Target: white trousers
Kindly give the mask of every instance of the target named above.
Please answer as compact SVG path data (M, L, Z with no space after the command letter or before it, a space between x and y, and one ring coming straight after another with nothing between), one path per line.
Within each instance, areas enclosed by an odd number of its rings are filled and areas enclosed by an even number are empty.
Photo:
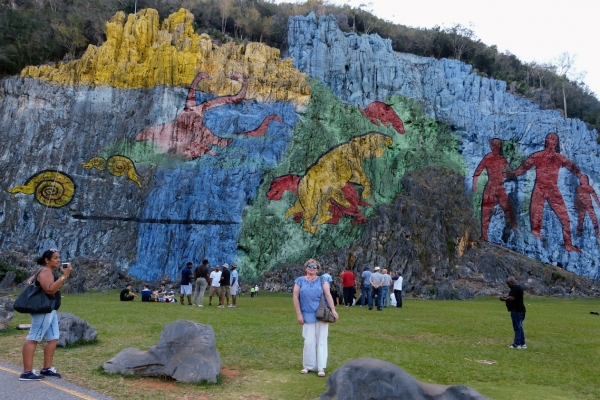
M318 370L325 369L327 365L328 350L327 346L328 330L329 323L318 321L315 323L304 323L302 332L304 340L303 359L303 366L309 370Z

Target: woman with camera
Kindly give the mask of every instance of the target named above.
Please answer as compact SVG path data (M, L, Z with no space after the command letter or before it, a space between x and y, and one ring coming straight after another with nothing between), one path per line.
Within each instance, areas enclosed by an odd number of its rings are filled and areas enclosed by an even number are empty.
M59 337L59 333L57 311L60 308L61 298L59 290L71 273L72 269L70 263L64 263L60 269L62 274L59 278L55 278L53 271L61 266L61 261L59 252L55 249L49 249L43 253L41 257L37 259L37 263L42 266L36 275L35 285L40 286L47 296L55 299L55 303L54 310L48 313L38 314L31 314L32 318L31 328L25 342L22 350L24 371L20 376L20 381L36 381L43 380L45 376L49 376L60 378L61 376L52 365L53 358ZM44 338L46 342L44 346L44 360L43 367L38 375L33 368L34 355L38 342Z

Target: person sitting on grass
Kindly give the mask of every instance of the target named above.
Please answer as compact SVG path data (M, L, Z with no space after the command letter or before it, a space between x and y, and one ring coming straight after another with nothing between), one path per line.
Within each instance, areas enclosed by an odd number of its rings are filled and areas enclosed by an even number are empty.
M133 301L137 296L135 293L131 292L131 284L127 284L125 288L120 293L120 301Z

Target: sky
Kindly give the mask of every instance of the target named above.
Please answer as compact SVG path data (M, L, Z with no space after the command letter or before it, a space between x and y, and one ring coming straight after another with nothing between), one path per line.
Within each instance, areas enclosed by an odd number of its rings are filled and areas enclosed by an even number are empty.
M551 61L564 52L575 56L575 69L579 72L587 72L583 80L600 100L600 27L598 23L600 15L600 0L571 0L567 2L554 0L505 0L499 1L475 0L324 0L329 4L348 4L354 8L364 4L364 9L385 20L412 27L432 28L436 25L447 28L459 23L473 30L478 39L489 46L496 45L499 51L512 53L522 61L544 63ZM304 0L276 0L278 2L304 3Z

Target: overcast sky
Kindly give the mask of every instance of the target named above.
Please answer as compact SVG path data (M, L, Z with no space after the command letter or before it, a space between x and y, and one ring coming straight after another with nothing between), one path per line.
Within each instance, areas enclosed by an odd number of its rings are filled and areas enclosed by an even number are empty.
M547 0L505 0L499 1L475 0L326 0L327 3L346 4L356 7L365 4L364 9L369 10L378 17L395 23L409 26L430 28L436 25L449 27L457 23L471 28L482 42L490 46L495 44L502 53L508 51L524 62L535 61L541 63L548 62L565 51L576 56L575 63L577 70L586 72L585 83L600 99L600 0L573 0L567 1ZM285 2L305 3L304 0L274 0L278 3Z

